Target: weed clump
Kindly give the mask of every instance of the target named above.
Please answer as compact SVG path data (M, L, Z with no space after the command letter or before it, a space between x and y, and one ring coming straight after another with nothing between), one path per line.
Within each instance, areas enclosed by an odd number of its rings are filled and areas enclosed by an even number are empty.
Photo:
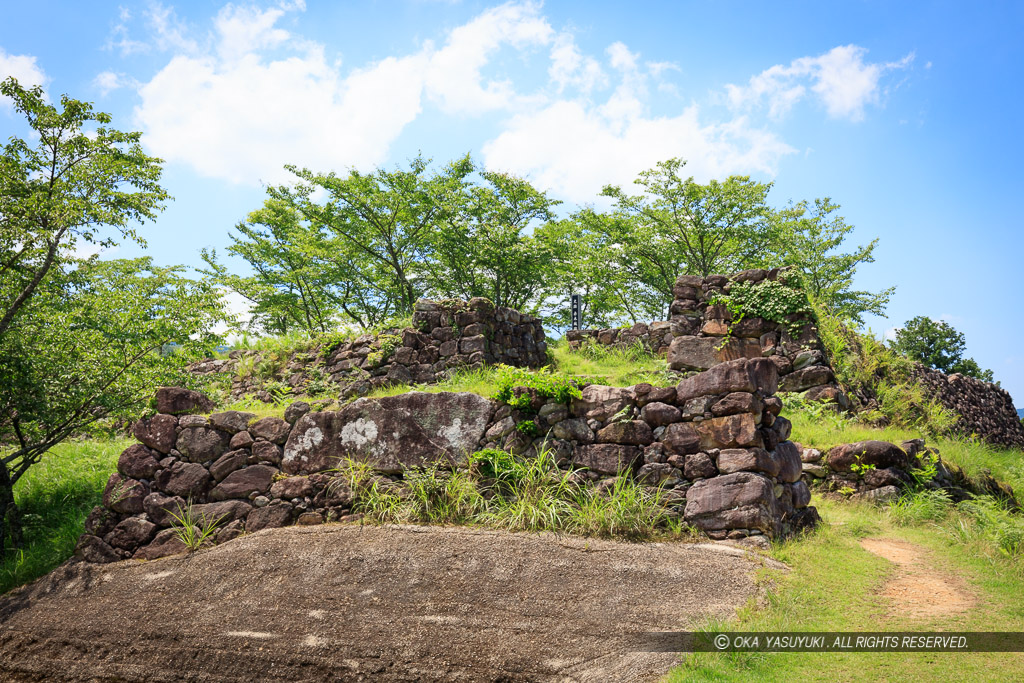
M407 471L401 481L392 481L376 474L364 463L347 459L338 470L341 481L352 488L355 500L353 510L378 523L468 524L513 531L546 531L570 533L586 536L636 540L689 537L690 531L667 506L661 490L642 486L624 474L614 479L610 485L600 488L577 480L572 474L559 468L553 452L545 448L535 457L518 457L501 450L487 449L471 454L465 468L444 469L438 466Z

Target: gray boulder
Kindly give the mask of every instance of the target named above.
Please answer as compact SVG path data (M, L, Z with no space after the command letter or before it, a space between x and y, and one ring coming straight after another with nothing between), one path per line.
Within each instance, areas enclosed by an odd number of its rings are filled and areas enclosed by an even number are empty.
M456 464L466 464L468 455L476 450L495 410L495 404L479 395L470 393L410 393L377 399L360 399L338 411L310 413L298 420L285 446L281 469L290 474L308 474L336 467L341 458L349 456L368 462L380 472L399 472L408 467L421 467L444 461Z
M685 521L705 531L718 531L734 529L758 529L772 537L777 537L782 531L772 481L758 473L738 472L696 482L687 492L687 503L684 514Z

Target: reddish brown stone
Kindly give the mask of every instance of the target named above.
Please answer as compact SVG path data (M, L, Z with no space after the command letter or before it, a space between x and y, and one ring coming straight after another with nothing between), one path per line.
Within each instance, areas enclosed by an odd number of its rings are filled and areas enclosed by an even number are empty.
M741 471L758 472L774 477L779 473L780 465L779 461L766 451L760 448L750 449L724 449L720 451L718 458L718 469L723 474L729 474Z
M302 498L313 495L313 485L307 477L290 477L273 483L270 490L270 495L275 498L280 498L290 500L296 498Z
M211 414L208 421L215 427L231 434L235 434L245 431L250 423L256 416L254 413L238 411L228 411L224 412Z
M143 511L143 501L150 491L146 485L134 479L124 477L116 473L111 475L103 493L103 503L107 508L123 514L137 514Z
M759 529L773 538L781 534L781 521L771 480L759 474L747 472L737 472L703 480L694 484L687 492L684 520L705 531L717 531L735 529Z
M687 479L693 480L713 477L717 475L718 471L714 463L706 453L700 452L691 454L685 456L684 473Z
M642 419L653 427L664 426L680 421L682 415L680 410L674 406L656 401L645 404L641 411L641 415Z
M205 494L210 482L209 472L202 465L195 463L179 462L174 463L169 467L162 470L158 473L155 480L157 488L164 492L174 496L180 496L184 498L198 498Z
M166 414L175 415L210 412L215 406L209 398L196 391L178 387L164 387L158 389L156 393L157 411Z
M702 451L713 448L737 448L760 447L764 445L753 416L744 414L713 418L696 424L696 430L700 437L700 447Z
M112 547L133 551L141 545L148 543L152 538L157 529L156 525L139 517L130 517L117 524L115 528L105 536L104 541Z
M163 454L167 454L174 446L177 437L176 428L178 420L174 416L165 414L158 414L150 418L137 421L133 428L133 433L136 439L147 446Z
M292 512L292 506L285 504L279 505L270 505L260 508L256 508L251 511L246 519L245 526L246 531L250 533L254 532L267 528L277 528L287 525L291 518Z
M779 463L779 470L777 476L778 480L782 482L792 483L800 480L802 472L801 450L796 444L791 441L783 441L777 445L774 451L775 458Z
M646 446L655 440L650 426L642 420L632 420L612 423L599 430L597 434L597 440L601 443L610 443L641 446Z
M119 457L117 467L118 471L126 477L136 479L151 479L159 468L158 462L151 449L141 444L134 444L123 451Z
M631 470L641 454L640 449L634 446L611 444L595 444L591 445L579 445L574 449L572 463L577 466L584 467L602 474L617 474L622 471Z
M256 438L262 438L274 444L282 445L287 441L291 428L287 421L279 418L271 417L266 417L252 424L248 430L251 435Z
M172 555L181 554L187 552L188 548L180 539L177 535L174 529L165 529L157 534L152 542L136 551L133 557L135 559L152 560Z
M879 469L897 467L905 470L911 467L911 460L902 449L891 443L882 441L872 440L840 445L831 449L827 456L827 464L834 472L850 472L853 464L872 465Z
M268 492L274 475L278 473L278 469L265 465L253 465L231 473L210 492L210 498L215 501L221 501L227 499L247 498L252 493L262 494Z
M668 425L661 438L667 452L671 454L683 455L694 453L700 450L700 437L693 423L685 422L681 422Z
M759 419L763 409L763 404L759 398L753 394L745 392L732 392L715 402L711 407L711 412L716 416L722 416L746 413L753 415Z

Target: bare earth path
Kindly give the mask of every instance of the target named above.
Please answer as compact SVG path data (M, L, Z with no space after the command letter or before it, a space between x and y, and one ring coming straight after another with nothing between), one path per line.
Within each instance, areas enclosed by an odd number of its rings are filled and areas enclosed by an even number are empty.
M752 575L757 563L737 550L714 545L634 544L456 528L331 526L267 530L197 554L151 562L67 566L27 587L0 598L0 681L148 681L549 680L649 680L668 670L676 655L630 651L628 633L689 629L707 617L728 618L756 592Z
M967 611L974 606L977 600L961 580L954 576L936 569L926 549L911 543L889 538L869 538L861 541L861 545L867 550L896 564L896 573L886 582L882 592L889 604L890 616L911 619L930 619L954 616Z

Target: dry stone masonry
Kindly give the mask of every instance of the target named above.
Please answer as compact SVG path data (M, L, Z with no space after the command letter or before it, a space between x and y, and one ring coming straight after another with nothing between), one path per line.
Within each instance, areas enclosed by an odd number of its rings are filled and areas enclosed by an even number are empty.
M323 361L315 353L297 352L285 364L278 378L298 393L303 393L319 371L337 385L342 398L358 397L387 384L432 384L444 378L449 371L463 367L474 368L497 363L520 367L539 367L547 363L545 334L540 320L512 309L496 307L486 298L474 298L467 301L417 301L410 328L387 330L378 335L365 334L325 351ZM259 364L259 353L235 351L232 358L206 361L193 367L193 372L200 374L235 372L238 364L248 354L254 364ZM248 394L256 395L268 401L272 398L258 379L249 376L235 378L230 393L235 398Z
M568 331L569 344L578 345L587 340L603 345L622 347L640 344L656 353L666 355L670 369L680 371L703 371L723 362L740 358L768 358L777 368L780 378L779 390L787 392L803 392L807 400L832 400L845 410L849 405L848 398L840 388L828 361L812 319L797 317L782 324L752 316L735 322L726 306L711 304L715 295L728 292L731 285L737 282L755 283L778 279L781 269L752 269L729 276L713 275L704 278L685 274L677 279L673 290L674 298L670 308L670 320L637 324L630 328ZM793 335L791 328L800 330Z
M779 391L802 392L804 399L832 401L845 411L851 407L850 399L838 384L813 321L797 317L778 324L755 316L734 323L727 308L709 303L716 294L728 291L731 284L737 282L755 283L778 278L782 270L752 269L729 276L681 276L676 280L669 321L640 323L629 328L569 331L567 337L573 346L586 342L618 347L640 344L654 352L666 355L670 369L678 371L703 370L730 359L766 357L776 364L780 376ZM959 417L954 429L967 436L976 435L991 443L1008 447L1024 448L1024 429L1009 393L997 385L957 374L950 375L916 364L912 377L926 388L926 393ZM791 327L799 330L794 334L789 331Z
M928 395L938 399L941 404L958 415L956 429L966 435L979 435L991 443L1003 446L1024 449L1024 425L1017 415L1012 398L1006 390L996 385L959 374L948 375L918 364L913 369L913 378L925 387Z
M577 485L608 488L622 475L663 490L664 505L713 538L777 538L814 525L818 518L802 475L800 449L789 440L791 424L779 414L783 405L777 397L778 371L772 360L740 358L685 379L673 388L643 384L627 388L590 385L568 404L537 397L533 389L517 388L516 396L529 395L528 407L515 408L469 393L410 393L377 399L360 398L336 411L313 412L303 401L291 404L282 419L235 411L205 414L210 404L200 393L180 388L161 388L157 395L158 414L139 421L133 429L138 442L123 451L104 491L103 504L91 512L75 553L85 561L108 562L126 558L153 559L186 550L172 527L188 508L194 519L221 520L213 542L226 542L245 532L292 524L316 524L353 519L354 494L337 468L345 457L369 463L382 485L401 488L403 472L420 467L465 467L468 455L482 447L502 448L529 459L547 447Z
M796 444L801 455L803 479L812 489L822 489L881 504L894 501L906 491L921 487L945 490L956 503L976 495L988 495L1004 501L1011 509L1019 510L1020 506L1011 487L997 480L985 471L969 478L956 464L944 462L938 450L925 444L923 438L905 441L898 445L886 441L872 440L836 445L825 453Z

